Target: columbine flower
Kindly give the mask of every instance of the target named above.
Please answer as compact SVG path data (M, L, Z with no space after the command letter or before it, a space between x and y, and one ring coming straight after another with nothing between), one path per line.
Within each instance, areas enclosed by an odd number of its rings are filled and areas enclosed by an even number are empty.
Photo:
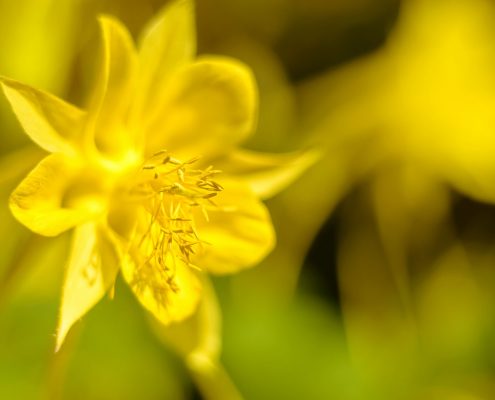
M84 111L54 96L9 79L1 79L4 91L25 131L39 146L50 152L12 193L10 207L16 218L34 232L51 237L75 227L71 253L68 261L57 338L57 348L61 345L70 327L112 288L119 269L140 303L164 324L182 320L194 313L201 291L199 275L203 271L215 273L230 273L255 264L270 251L274 243L274 234L268 213L255 192L271 192L293 176L294 169L281 172L272 186L265 173L278 164L268 157L236 149L237 144L253 130L257 103L255 83L249 69L239 62L223 57L195 57L195 40L193 8L190 0L172 2L145 30L137 52L125 27L111 17L100 17L103 45L103 60L97 83L88 108ZM257 185L249 186L246 181L228 174L230 168L257 176ZM222 172L218 170L215 163L222 166Z

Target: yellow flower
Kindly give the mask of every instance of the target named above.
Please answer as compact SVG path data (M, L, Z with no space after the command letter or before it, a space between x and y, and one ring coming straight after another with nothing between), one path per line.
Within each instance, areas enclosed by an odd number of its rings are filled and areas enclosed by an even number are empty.
M200 275L203 271L220 274L231 273L255 264L271 250L274 244L274 233L268 211L258 197L273 193L293 178L306 163L288 163L288 168L281 166L287 159L238 149L237 145L253 130L256 117L257 97L255 82L249 69L240 62L224 57L195 57L195 37L193 5L190 0L178 0L166 7L144 31L137 50L124 26L112 17L99 18L103 42L103 57L98 77L88 108L84 111L54 96L10 79L1 79L3 89L21 124L31 139L49 153L11 194L10 209L19 221L38 234L54 236L75 227L72 247L68 262L57 335L57 349L61 345L70 327L112 288L119 270L142 305L164 324L185 319L195 311L201 292Z

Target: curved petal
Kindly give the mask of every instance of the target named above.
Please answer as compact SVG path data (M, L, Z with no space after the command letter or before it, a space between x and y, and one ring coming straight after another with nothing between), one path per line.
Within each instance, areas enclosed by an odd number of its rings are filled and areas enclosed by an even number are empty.
M190 318L180 323L165 327L157 323L151 325L157 337L168 347L176 351L184 360L201 392L209 399L226 399L233 400L242 398L220 362L221 338L221 311L214 290L213 286L207 277L202 276L203 293L201 302L196 313Z
M167 97L158 113L146 129L149 153L162 149L167 149L181 157L212 156L226 153L232 147L246 138L252 132L256 120L257 102L257 90L253 75L247 66L237 61L224 57L205 57L182 69L175 75L166 92Z
M157 264L132 249L123 257L121 269L124 277L139 301L144 307L153 314L155 318L165 325L183 320L193 314L197 307L200 298L201 288L200 282L190 267L178 258L172 257L170 271L164 271L163 266ZM150 241L149 246L154 246Z
M91 218L97 210L92 208L90 203L84 207L65 207L64 198L77 172L76 167L60 154L52 154L42 160L28 175L13 192L10 198L9 205L12 212L19 221L35 233L47 236L55 236Z
M123 127L132 98L137 70L137 56L131 36L125 27L117 20L108 16L101 16L99 20L103 45L103 58L98 75L100 79L97 84L90 107L90 120L87 127L88 139L94 139L97 149L107 156L117 156L127 151L131 140L131 135Z
M212 284L210 280L206 275L200 276L202 287L202 293L201 300L196 311L192 317L182 322L165 327L156 323L151 325L158 338L173 349L181 356L185 359L192 357L202 357L210 360L217 361L220 355L221 341L221 313L217 298Z
M0 83L9 102L20 123L27 134L32 140L42 148L50 152L59 152L69 154L73 153L72 142L78 138L85 116L85 112L51 94L47 93L11 79L1 78Z
M192 61L196 51L196 35L194 9L193 0L175 0L165 6L145 28L139 41L140 75L139 88L137 101L140 115L153 109L155 105L160 103L160 99L171 76L177 69L186 65Z
M243 181L249 186L256 195L264 199L270 198L282 190L295 180L317 161L319 154L315 151L305 151L290 153L279 154L271 153L263 153L242 149L238 149L228 154L224 157L214 162L215 167L230 174Z
M87 223L76 228L73 240L71 253L69 258L63 291L56 341L56 351L59 350L68 332L75 322L88 312L105 294L115 281L119 265L117 255L112 243L102 228L98 228L95 223Z
M197 254L193 262L201 268L205 268L209 272L220 274L233 273L256 264L262 260L272 249L275 243L275 235L269 213L265 206L244 183L231 180L222 180L221 183L224 189L214 200L218 207L208 210L208 221L199 213L195 217L196 228L200 239L206 243L203 251Z
M32 145L30 145L0 157L0 171L2 171L0 178L0 190L4 188L9 187L12 183L12 187L36 165L46 156L45 152L37 147Z

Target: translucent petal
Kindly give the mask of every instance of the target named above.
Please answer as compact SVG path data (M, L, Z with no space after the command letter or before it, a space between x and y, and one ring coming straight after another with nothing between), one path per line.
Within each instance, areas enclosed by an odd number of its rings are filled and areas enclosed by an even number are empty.
M144 307L153 314L155 318L165 325L175 322L181 321L193 314L197 307L199 301L201 290L201 285L191 268L175 257L173 268L173 283L171 284L164 273L163 266L158 265L152 261L146 262L138 255L132 252L125 255L122 262L122 272L125 279L131 288L137 298Z
M119 265L116 253L111 242L102 228L98 228L95 223L87 223L76 228L73 240L72 249L68 263L63 291L59 322L57 331L56 350L60 348L68 332L75 322L85 314L103 297L115 280Z
M5 94L13 109L20 123L30 138L37 144L44 149L50 152L60 152L69 154L73 152L72 142L77 139L80 132L85 115L85 112L69 104L53 95L31 87L11 79L1 78L0 81Z
M270 198L282 190L295 180L320 157L316 151L297 152L281 154L269 153L260 153L248 150L239 149L227 154L225 157L214 162L215 167L230 174L243 181L249 186L255 194L264 199Z
M195 156L212 156L226 153L235 145L243 140L252 132L256 120L257 102L257 91L253 75L246 65L232 59L221 57L205 57L179 71L167 89L167 97L164 101L161 108L147 128L148 148L150 154L161 149L166 149L182 157Z
M204 250L195 257L194 263L210 272L218 274L232 273L245 268L253 266L263 259L272 249L275 243L275 234L267 208L252 192L249 187L241 182L230 180L224 180L220 182L224 189L214 200L218 207L213 207L208 210L208 221L198 212L195 219L198 234L200 239L206 242Z
M65 206L65 196L77 172L75 166L60 154L52 154L42 160L28 175L12 193L9 204L13 214L20 222L36 233L48 236L54 236L73 227L91 218L96 210L87 203L87 207Z
M102 16L99 20L103 44L103 59L100 67L99 78L90 107L91 119L87 127L89 138L93 133L96 146L104 155L116 157L127 151L131 141L130 133L124 129L124 123L132 99L137 69L137 56L131 36L125 27L118 21L112 17Z
M140 111L139 115L150 112L159 103L159 99L166 90L165 88L173 72L191 62L196 52L196 37L194 11L194 5L192 0L175 0L165 6L162 10L145 28L139 42L140 72L140 83L137 101Z

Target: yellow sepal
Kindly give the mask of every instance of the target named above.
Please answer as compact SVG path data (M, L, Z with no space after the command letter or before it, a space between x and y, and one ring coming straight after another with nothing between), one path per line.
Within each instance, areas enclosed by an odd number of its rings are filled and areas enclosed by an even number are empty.
M73 237L72 248L67 267L65 281L62 294L62 299L56 339L56 351L59 350L68 332L75 322L87 313L105 294L115 281L119 266L117 255L111 241L103 228L94 223L87 223L77 227Z

